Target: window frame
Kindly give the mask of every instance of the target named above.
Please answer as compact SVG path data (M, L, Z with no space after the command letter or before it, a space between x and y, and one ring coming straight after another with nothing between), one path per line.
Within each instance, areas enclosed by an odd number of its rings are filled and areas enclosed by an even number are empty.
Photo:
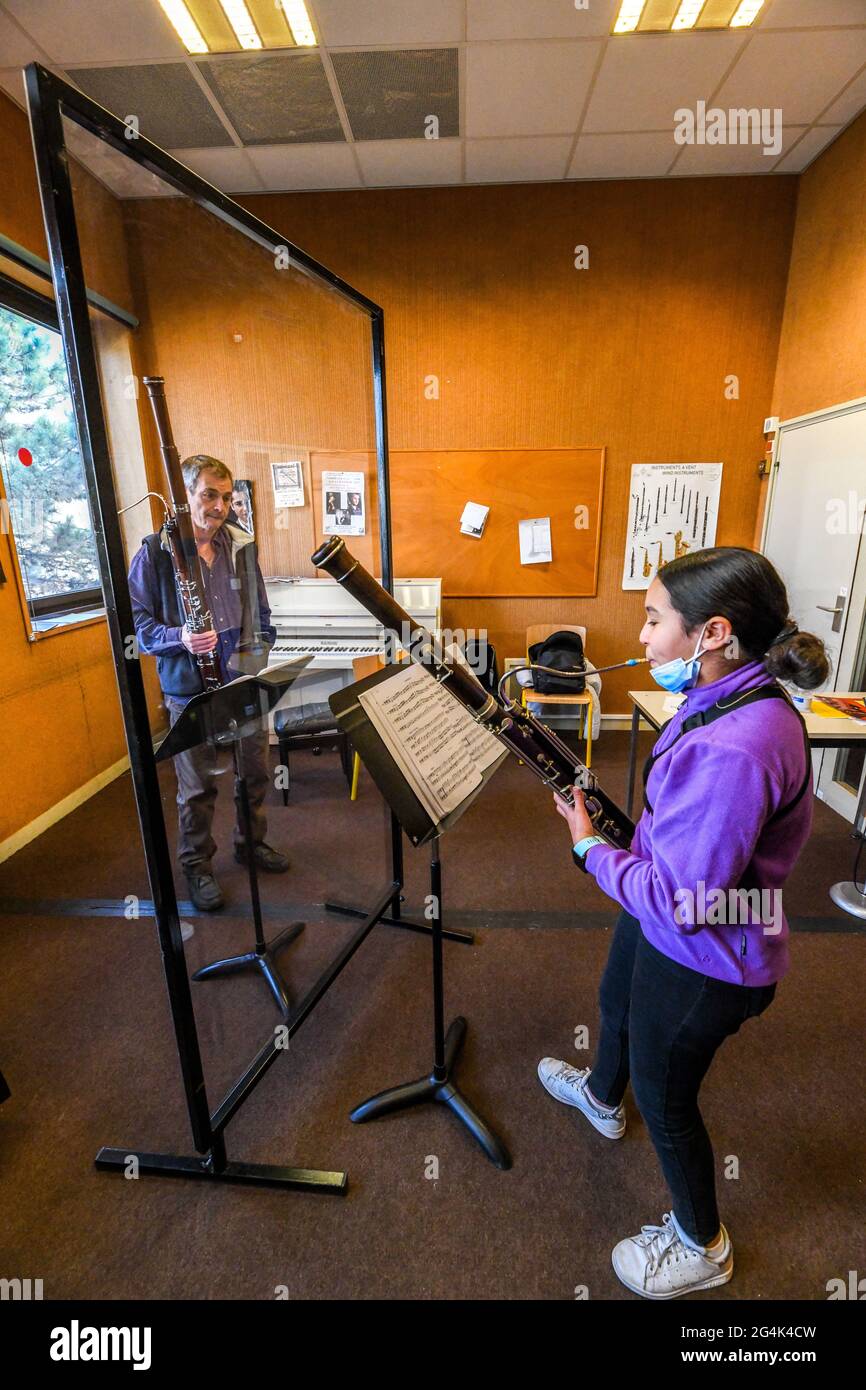
M33 641L61 632L105 620L106 611L101 587L33 598L29 595L20 560L13 525L7 532L14 565L15 577L29 639ZM53 299L23 284L0 270L0 306L58 334L62 343L62 334L56 305ZM9 503L4 483L0 475L0 499Z

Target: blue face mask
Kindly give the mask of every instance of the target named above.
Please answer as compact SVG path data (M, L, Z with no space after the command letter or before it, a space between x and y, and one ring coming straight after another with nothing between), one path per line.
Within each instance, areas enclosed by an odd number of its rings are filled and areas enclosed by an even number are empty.
M701 665L699 656L706 624L704 624L693 656L687 663L681 656L649 670L651 676L662 689L675 693L683 692L693 687L698 678Z

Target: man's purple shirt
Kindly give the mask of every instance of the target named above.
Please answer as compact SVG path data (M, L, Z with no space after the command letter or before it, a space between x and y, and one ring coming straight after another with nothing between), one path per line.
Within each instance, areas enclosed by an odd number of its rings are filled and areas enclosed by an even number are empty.
M643 934L653 946L679 963L720 980L757 987L779 980L789 968L788 925L780 893L810 834L813 806L811 784L794 809L773 826L767 819L796 796L805 776L804 740L797 713L783 700L764 700L726 713L711 724L688 731L672 746L684 719L721 701L774 681L762 662L756 659L709 684L690 691L657 740L653 753L661 755L650 772L646 794L653 813L643 811L629 852L605 844L591 847L584 862L603 890L639 920ZM762 890L757 913L731 895L747 873L747 887ZM713 923L713 889L723 892L717 922Z

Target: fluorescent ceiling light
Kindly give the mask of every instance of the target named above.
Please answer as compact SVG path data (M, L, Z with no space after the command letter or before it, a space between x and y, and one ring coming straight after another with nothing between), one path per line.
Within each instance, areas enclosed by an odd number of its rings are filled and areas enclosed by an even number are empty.
M304 0L281 0L283 10L296 45L317 47L317 41Z
M255 50L263 48L262 41L244 0L220 0L221 7L240 45L242 50Z
M699 16L704 4L704 0L681 0L679 9L673 20L671 27L674 31L693 28Z
M730 27L747 27L753 22L763 5L764 0L742 0L730 22Z
M160 5L181 41L189 53L205 53L210 52L208 46L183 0L159 0Z
M623 0L621 7L614 26L613 33L625 33L634 31L638 25L646 0Z

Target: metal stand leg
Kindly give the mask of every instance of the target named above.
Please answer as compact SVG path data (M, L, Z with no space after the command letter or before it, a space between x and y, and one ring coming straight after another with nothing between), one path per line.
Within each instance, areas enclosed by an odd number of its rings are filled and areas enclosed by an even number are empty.
M263 931L248 789L244 769L241 740L237 740L234 745L239 798L244 835L255 936L255 949L245 954L216 961L200 968L191 978L197 982L249 969L260 970L283 1017L287 1018L291 1010L291 1003L286 986L276 966L276 954L292 942L304 929L304 922L291 923L268 944Z
M631 728L626 806L628 816L632 818L632 810L633 802L638 738L640 719L640 714L636 704L633 709Z
M454 1018L445 1035L444 1022L444 989L442 943L443 939L441 899L442 886L439 835L434 835L431 844L431 899L432 905L434 1064L431 1074L386 1090L365 1100L349 1114L352 1122L359 1123L419 1104L434 1102L446 1105L458 1117L494 1164L503 1171L512 1168L512 1159L503 1142L477 1113L461 1093L452 1078L455 1064L465 1038L467 1024L463 1017Z
M844 911L860 919L866 919L866 896L852 880L834 884L830 890L830 896L833 902ZM862 841L866 836L866 776L864 778L855 816L853 838Z

